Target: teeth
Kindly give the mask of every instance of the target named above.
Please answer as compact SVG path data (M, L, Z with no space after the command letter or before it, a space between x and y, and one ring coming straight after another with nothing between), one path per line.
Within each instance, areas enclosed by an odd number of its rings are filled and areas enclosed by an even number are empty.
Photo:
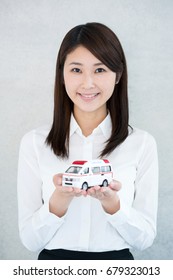
M81 94L81 96L82 96L89 99L90 98L92 98L96 96L98 94Z

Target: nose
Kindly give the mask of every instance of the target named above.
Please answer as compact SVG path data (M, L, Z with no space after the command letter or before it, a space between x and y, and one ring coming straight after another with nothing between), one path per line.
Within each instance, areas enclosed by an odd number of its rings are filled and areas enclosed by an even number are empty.
M84 75L83 73L82 88L85 89L90 89L95 87L94 80L94 79L93 75L89 73L85 73Z

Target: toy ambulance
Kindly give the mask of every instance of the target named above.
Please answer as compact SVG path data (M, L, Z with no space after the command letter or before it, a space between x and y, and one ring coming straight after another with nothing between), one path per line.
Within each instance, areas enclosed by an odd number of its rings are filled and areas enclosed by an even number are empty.
M108 186L108 185L112 180L113 176L112 167L110 163L107 159L100 160L96 159L97 160L84 161L86 160L78 160L73 162L71 166L67 169L63 175L62 182L62 186L67 186L74 187L86 190L91 187L96 185L105 186L103 187Z

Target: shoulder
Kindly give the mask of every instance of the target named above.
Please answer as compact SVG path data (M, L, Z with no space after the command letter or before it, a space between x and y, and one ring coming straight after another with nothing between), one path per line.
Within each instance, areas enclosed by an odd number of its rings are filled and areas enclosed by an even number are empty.
M148 132L144 130L142 130L138 128L134 127L135 128L130 129L128 138L130 139L131 138L134 142L138 143L139 142L140 144L145 143L149 143L155 145L156 145L156 141L154 137Z
M30 131L25 134L24 135L21 140L20 147L23 148L27 148L35 146L40 146L45 144L45 141L50 130L50 126L49 125L45 125L34 129Z
M155 138L149 132L136 128L132 128L134 129L130 132L128 138L130 139L128 140L131 144L131 147L133 147L133 151L134 149L139 158L145 155L149 156L154 154L157 155L157 146Z
M129 134L127 138L125 140L120 146L119 149L125 153L132 153L134 157L136 154L137 156L138 157L144 153L149 153L152 151L157 150L157 147L155 139L150 133L146 131L135 127L131 128L129 126Z

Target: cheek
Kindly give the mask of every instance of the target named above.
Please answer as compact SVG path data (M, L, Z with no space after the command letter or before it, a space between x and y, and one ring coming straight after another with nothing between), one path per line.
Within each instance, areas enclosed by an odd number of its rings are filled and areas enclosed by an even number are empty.
M69 75L64 75L64 85L67 92L68 93L74 93L72 92L76 91L78 84L78 83L77 79L75 79Z
M113 92L115 87L116 81L116 74L114 73L111 74L113 75L107 75L107 76L102 82L102 87L106 93L111 95Z
M108 93L106 94L111 96L113 92L115 87L115 83L111 81L107 80L104 84L104 88L106 93Z
M74 85L74 83L70 80L71 79L66 76L64 76L64 85L67 93L69 94L73 91Z
M63 75L64 81L64 85L67 92L70 90L70 83L71 85L70 77L66 71L64 69Z

